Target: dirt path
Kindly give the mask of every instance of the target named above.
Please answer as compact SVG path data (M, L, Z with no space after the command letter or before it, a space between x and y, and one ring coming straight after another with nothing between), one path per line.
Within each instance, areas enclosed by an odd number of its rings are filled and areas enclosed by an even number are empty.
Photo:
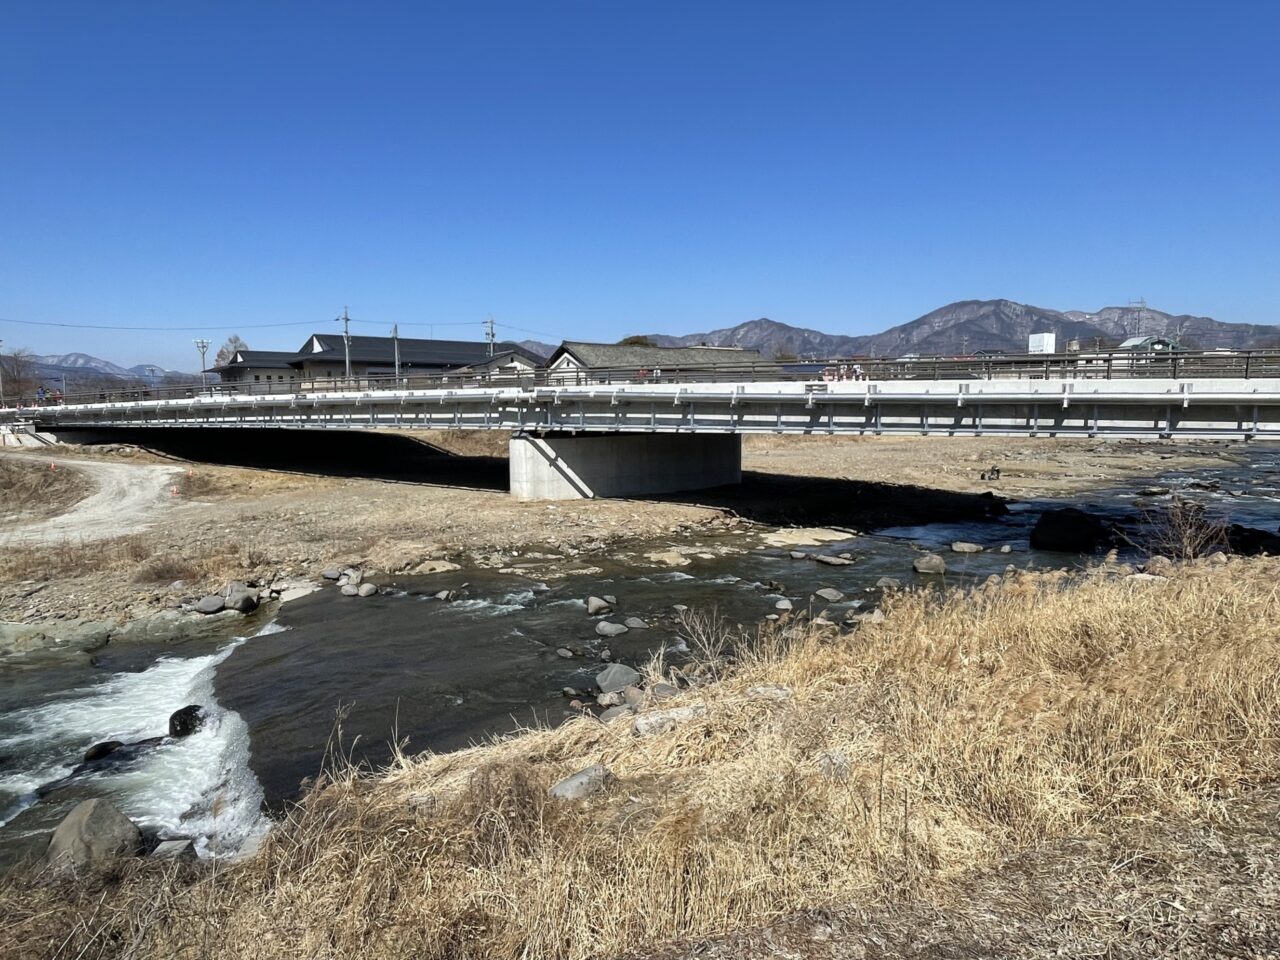
M178 467L120 463L73 459L54 456L39 458L63 468L81 471L96 484L96 491L59 516L14 527L0 533L0 542L10 545L42 545L70 541L80 542L99 540L140 532L166 516L172 509L170 487L182 470Z

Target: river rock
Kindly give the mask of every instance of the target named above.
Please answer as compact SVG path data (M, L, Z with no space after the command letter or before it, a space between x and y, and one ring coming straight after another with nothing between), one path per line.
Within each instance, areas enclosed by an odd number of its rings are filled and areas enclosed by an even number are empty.
M793 609L792 601L786 598L778 600L775 604L775 609L785 612Z
M596 624L595 631L599 636L610 637L618 636L627 632L629 628L623 624L614 623L609 621L600 621Z
M339 580L342 576L341 569L336 567L324 568L321 575L323 579L333 581Z
M624 623L627 628L632 629L648 629L649 625L646 621L638 617L633 616L625 619Z
M980 545L971 542L963 541L956 541L952 543L950 548L952 552L966 554L970 554L983 552L984 548Z
M854 535L848 532L819 528L791 528L776 531L763 536L762 541L770 546L784 547L818 546L823 543L841 541L853 539Z
M611 605L602 598L592 596L587 598L586 603L587 613L591 616L595 616L611 612Z
M698 704L660 710L638 716L632 726L633 736L646 737L660 734L674 729L681 725L706 714L706 707Z
M881 577L876 582L875 586L880 589L885 590L893 590L900 589L902 585L900 581L894 578L886 577Z
M205 719L204 710L200 705L192 704L175 711L169 718L168 727L170 737L180 738L188 736L198 731L203 725Z
M359 588L351 584L348 583L341 586L340 591L343 596L354 597L358 596L359 592Z
M638 708L644 704L645 698L645 692L635 685L630 685L622 691L623 700L626 705L634 709Z
M596 702L598 706L605 707L619 706L625 703L624 693L621 691L613 691L599 694L596 698Z
M357 594L361 597L369 597L375 595L378 591L376 585L371 583L361 583L357 590Z
M359 586L363 581L363 572L359 570L350 569L344 572L346 582L354 586Z
M598 656L598 659L605 662L612 660L612 651L608 648L601 650Z
M1091 553L1111 542L1112 536L1108 526L1100 519L1073 506L1047 511L1039 517L1030 534L1030 544L1033 549L1073 553Z
M214 595L202 597L194 606L195 611L205 615L209 615L218 613L225 609L226 603L223 597Z
M596 675L596 683L602 692L608 693L622 691L628 686L638 684L641 679L641 674L634 669L623 664L613 663Z
M913 568L917 573L928 574L943 574L946 570L946 565L944 560L941 556L934 554L924 554L913 560Z
M599 719L605 723L609 723L621 717L628 716L634 712L629 706L623 705L619 705L608 708L600 714Z
M789 558L796 560L806 559L809 555L807 552L795 550L789 552Z
M184 838L161 841L150 854L151 858L166 860L195 860L197 855L193 841L189 839Z
M811 556L815 561L826 565L837 566L851 565L855 561L849 557L821 554L816 554Z
M574 698L579 696L579 691L573 687L567 686L562 688L562 695L568 698Z
M140 848L142 840L140 831L113 803L104 799L89 799L78 804L56 827L50 840L46 856L49 864L56 867L73 868L118 857L135 855Z
M680 691L678 687L668 683L661 682L654 685L649 689L648 694L653 700L662 700L669 699L678 695Z
M677 614L681 614L688 611L689 607L684 604L674 604L671 609Z
M573 659L575 655L572 651L565 647L558 647L555 653L560 657L566 659Z
M611 606L617 606L618 602L616 596L609 595L605 595L602 599Z
M613 778L611 771L603 764L597 764L585 768L570 776L559 781L548 789L548 794L554 798L562 800L576 800L604 791Z
M842 592L833 588L822 588L814 592L815 596L829 603L836 603L843 600L845 596Z
M1149 486L1139 490L1137 495L1144 496L1161 496L1168 495L1171 491L1169 487L1163 486Z
M653 563L672 567L687 566L691 561L684 555L674 550L672 551L656 551L645 554L645 558Z
M1000 554L1007 554L1012 552L1012 546L1008 544L1003 544L999 549Z
M114 740L98 743L88 749L83 757L83 762L87 763L91 763L104 758L125 745L122 741Z
M444 560L430 559L419 564L414 568L413 573L417 575L423 575L454 571L462 569L459 564Z
M232 582L227 587L224 592L226 608L247 614L255 610L259 604L256 591L249 589L244 583Z

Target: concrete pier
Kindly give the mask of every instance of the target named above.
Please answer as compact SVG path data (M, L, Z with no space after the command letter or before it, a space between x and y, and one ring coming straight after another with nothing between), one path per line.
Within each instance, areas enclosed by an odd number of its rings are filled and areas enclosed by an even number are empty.
M732 434L635 434L548 434L540 436L517 434L510 442L510 484L512 494L523 500L559 500L604 497L624 497L702 489L741 482L741 435Z

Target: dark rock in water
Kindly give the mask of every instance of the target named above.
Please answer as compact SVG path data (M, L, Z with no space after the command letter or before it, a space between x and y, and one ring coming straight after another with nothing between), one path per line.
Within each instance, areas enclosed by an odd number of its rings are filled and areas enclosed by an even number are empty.
M124 746L122 741L113 740L99 743L93 746L84 754L83 761L86 763L92 763L102 759Z
M199 705L189 705L171 714L169 721L169 736L179 738L188 736L198 731L203 725L205 718L203 708Z
M139 829L110 801L103 799L92 799L81 802L55 827L47 852L47 861L53 867L72 868L117 857L135 855L141 847L142 839Z
M1263 530L1233 524L1227 530L1226 537L1232 552L1245 555L1256 555L1261 554L1280 555L1280 535Z
M1073 553L1091 553L1113 542L1114 536L1111 528L1103 520L1077 508L1069 507L1047 511L1039 517L1030 534L1030 543L1033 549Z

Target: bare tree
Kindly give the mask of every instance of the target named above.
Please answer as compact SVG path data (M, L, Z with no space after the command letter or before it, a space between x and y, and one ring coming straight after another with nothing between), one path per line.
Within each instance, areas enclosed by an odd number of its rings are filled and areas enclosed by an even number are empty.
M248 344L238 335L232 335L225 342L216 354L214 366L222 366L229 362L236 352L250 349Z
M3 369L4 392L7 398L28 398L33 396L39 384L32 352L28 350L20 348L7 355L0 355L0 365Z

